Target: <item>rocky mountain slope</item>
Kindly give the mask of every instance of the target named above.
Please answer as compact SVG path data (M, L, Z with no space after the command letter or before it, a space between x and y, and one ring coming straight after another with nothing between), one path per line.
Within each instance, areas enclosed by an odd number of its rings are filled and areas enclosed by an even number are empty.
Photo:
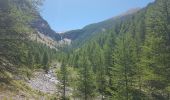
M129 16L130 16L135 13L139 11L141 9L139 8L133 8L135 9L131 9L126 12L121 14L121 15L113 17L114 18L107 19L107 20L92 24L88 25L81 29L76 30L72 30L64 33L60 35L62 35L62 38L70 39L73 42L78 42L76 43L80 44L88 39L94 35L96 35L98 33L105 32L107 30L111 29L116 25L118 24L116 24L119 20L119 22L124 20Z
M48 97L48 94L34 90L27 85L26 82L29 78L30 77L32 77L32 72L36 69L45 69L52 59L54 59L56 54L56 49L50 49L53 48L57 48L58 41L60 41L60 35L56 33L50 28L48 24L39 14L38 10L37 10L39 6L35 0L0 0L0 38L1 36L0 43L0 100L11 100L11 98L15 100L23 100L23 98L37 100L39 100L39 96L43 98L49 98L53 96Z
M47 36L56 41L60 41L61 40L61 36L53 30L51 28L47 22L47 21L42 18L41 15L37 15L37 16L33 21L31 24L31 27L37 31L38 32L46 36Z

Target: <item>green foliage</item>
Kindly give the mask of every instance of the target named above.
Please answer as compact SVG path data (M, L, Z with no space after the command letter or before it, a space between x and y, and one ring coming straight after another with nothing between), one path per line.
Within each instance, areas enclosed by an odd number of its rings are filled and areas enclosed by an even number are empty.
M93 93L98 94L103 98L100 99L113 100L169 100L170 96L169 88L170 82L170 76L169 72L170 66L170 20L170 10L169 3L170 5L170 0L156 0L155 2L150 4L145 8L133 14L122 17L117 19L114 24L112 28L96 35L90 35L91 37L82 42L79 44L85 44L69 52L69 56L65 62L67 61L68 65L73 66L75 70L80 70L79 76L80 78L76 84L80 87L78 92L82 94L89 94ZM86 86L91 88L87 93L85 88ZM89 81L92 85L87 85ZM85 80L88 76L88 80ZM97 88L92 88L93 86ZM87 77L84 76L87 74Z
M42 63L44 67L42 68L47 72L49 69L49 64L48 66L49 62L49 58L47 54L47 52L45 52L43 56L43 58Z
M47 72L49 68L49 64L52 59L57 58L62 64L60 71L60 78L62 85L63 95L63 99L67 99L65 91L66 91L66 87L70 86L74 88L74 96L78 96L86 100L90 100L100 96L101 99L112 100L169 100L170 96L170 20L170 0L157 0L145 8L133 14L124 16L116 19L108 25L107 30L102 32L95 28L97 27L100 29L107 24L109 20L98 26L91 25L84 28L84 32L78 31L73 36L74 39L77 33L82 33L83 35L75 41L73 47L78 46L81 48L77 48L71 51L62 48L63 52L58 51L51 49L44 45L28 40L28 35L35 31L28 24L34 19L34 15L38 12L37 8L40 2L36 2L33 0L0 0L0 37L3 37L0 40L0 64L2 65L4 61L8 61L14 65L29 77L30 75L30 69L43 68ZM14 72L12 67L7 65L1 67L0 73L5 72L8 78L12 76L6 72ZM79 43L76 41L82 40L83 36L85 38ZM94 33L101 32L98 34Z
M133 39L131 34L127 33L127 34L120 35L120 36L116 41L116 45L113 54L113 59L114 63L112 71L113 70L114 70L113 73L114 76L112 80L113 84L118 91L119 91L119 95L118 98L120 98L128 100L129 98L130 92L129 88L134 88L135 84L134 81L135 83L136 76L135 76L137 72L136 61L136 48L135 43Z
M80 72L80 77L79 81L80 81L78 88L78 89L81 93L80 96L83 96L84 99L87 100L91 98L95 97L96 93L96 86L95 79L94 75L95 76L92 70L92 68L90 62L86 57L82 57L81 61L82 61L80 64L81 67Z
M2 61L7 61L16 67L19 67L26 66L31 69L39 68L39 67L45 63L46 62L42 62L44 53L47 52L48 57L48 61L49 61L54 58L56 51L51 49L48 47L44 45L30 40L29 38L30 34L34 32L34 30L30 27L30 23L36 18L36 14L38 13L38 7L41 0L15 0L0 0L0 38L1 36L0 43L0 50L1 48L0 55L0 64L4 62ZM15 69L14 71L10 64L9 66L2 66L5 67L0 69L11 71L10 72L14 73L19 68L13 68Z

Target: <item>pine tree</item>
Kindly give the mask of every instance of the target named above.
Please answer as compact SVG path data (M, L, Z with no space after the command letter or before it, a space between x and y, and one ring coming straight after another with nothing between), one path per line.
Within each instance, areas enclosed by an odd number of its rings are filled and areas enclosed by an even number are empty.
M63 100L66 100L66 92L67 78L67 70L65 62L63 60L61 67L61 71L62 81L61 79L62 84L62 88L63 92L62 97Z
M28 54L28 58L27 62L30 67L32 67L34 63L34 58L32 52L29 52Z
M124 99L129 100L131 96L130 91L133 87L132 86L134 79L136 71L135 69L136 69L135 61L136 57L135 46L133 45L135 45L131 34L128 33L128 34L119 35L121 36L116 40L116 44L115 49L113 53L113 57L114 61L113 70L112 74L114 79L113 84L115 86L117 93L115 95L116 98L120 98Z
M98 57L99 57L99 62L97 67L98 67L96 74L96 76L98 87L99 92L101 93L102 99L103 100L105 96L105 90L107 86L108 77L106 75L106 71L104 56L103 50L99 49L101 50L99 50L100 54Z
M93 99L91 98L95 97L96 91L96 86L95 79L94 75L95 76L92 70L92 68L90 62L87 58L88 57L82 57L84 58L80 60L82 61L80 66L81 66L80 74L80 78L79 83L80 81L78 89L81 93L82 94L84 99L86 100Z
M48 61L49 63L48 59L48 55L47 52L44 52L43 58L42 62L43 60L42 65L43 63L43 68L47 73L49 69Z
M146 69L145 72L145 83L149 83L147 85L147 89L149 92L149 93L153 99L156 98L151 95L152 94L159 93L159 94L163 99L163 95L158 92L160 90L164 90L169 86L167 80L169 79L167 78L168 72L166 72L169 67L169 60L168 60L170 56L169 55L170 51L169 46L170 48L169 42L169 38L168 21L169 23L168 17L167 4L167 0L157 0L155 3L155 5L153 5L147 10L146 19L146 35L144 45L142 48L142 54L141 63L141 67L143 67Z

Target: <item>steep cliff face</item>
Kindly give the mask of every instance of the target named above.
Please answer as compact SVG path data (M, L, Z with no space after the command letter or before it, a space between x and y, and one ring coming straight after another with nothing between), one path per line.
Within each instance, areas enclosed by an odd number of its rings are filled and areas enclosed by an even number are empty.
M27 98L37 100L37 97L41 97L45 94L41 95L40 94L40 93L33 90L32 88L28 87L25 81L29 79L27 78L32 74L33 70L39 68L43 68L44 61L41 59L45 58L48 60L47 62L51 61L56 53L56 49L51 49L48 47L55 47L50 44L52 43L56 43L58 42L55 42L60 40L60 36L53 31L49 26L47 22L40 16L36 17L34 20L34 16L40 15L39 14L35 7L34 0L0 0L0 100L8 99L7 100L11 99L16 100L20 100L21 95L22 95L23 99L28 99ZM47 46L43 44L48 44ZM37 40L37 42L35 41L33 40ZM35 95L35 99L34 98Z
M43 19L39 14L33 21L31 24L31 27L37 31L37 32L42 34L46 36L51 38L52 39L56 41L60 41L61 40L61 36L58 34L53 30L51 28L47 22L47 21Z

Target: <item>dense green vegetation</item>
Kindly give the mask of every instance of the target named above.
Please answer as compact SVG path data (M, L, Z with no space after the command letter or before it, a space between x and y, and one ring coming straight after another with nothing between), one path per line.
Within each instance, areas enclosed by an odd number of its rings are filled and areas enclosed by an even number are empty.
M77 94L77 97L83 98L85 100L90 100L93 98L100 97L105 100L169 100L170 98L170 48L170 0L156 0L154 3L150 4L145 8L133 14L128 15L123 17L123 19L118 19L110 30L107 30L94 36L88 41L83 44L80 48L75 48L68 53L59 55L62 56L59 60L64 62L62 63L68 63L64 66L69 66L73 68L78 74L77 81L74 81L75 94ZM66 84L69 86L69 79L67 79L68 83Z
M122 15L116 16L114 17L100 22L91 24L86 26L81 29L73 30L66 32L63 34L61 34L62 38L65 38L73 40L72 43L71 48L79 47L79 46L83 45L87 41L92 38L93 38L94 35L96 35L101 32L112 29L113 27L113 26L117 25L117 23L121 20L122 20L126 19L126 15L129 15L134 13L140 10L140 8L133 8L135 9L131 9L126 12L121 14Z
M47 65L52 58L54 58L56 51L51 49L45 45L31 40L30 39L31 34L37 32L32 28L31 28L30 24L37 16L35 15L39 14L38 12L38 8L41 3L41 1L40 0L36 2L33 0L14 0L16 1L10 0L0 0L0 50L0 73L3 73L7 71L11 73L15 73L18 74L19 69L29 68L30 69L41 68L39 67L46 69L47 71ZM0 78L4 79L2 74Z
M78 30L79 36L82 32L84 34L74 41L75 44L70 47L62 48L60 49L64 52L51 49L44 44L38 43L29 39L30 35L37 32L31 26L31 22L38 17L38 8L42 1L26 0L0 0L0 82L5 82L13 77L10 76L22 73L26 74L28 78L32 70L42 68L47 72L49 68L50 61L56 58L62 63L60 72L57 73L61 83L62 97L64 100L68 99L66 91L67 87L71 87L73 93L72 98L78 98L86 100L92 100L98 98L105 100L170 100L170 5L170 0L158 0L137 12L116 18L114 20L109 20L103 24L95 27L95 28L89 26L84 28L84 31ZM102 26L107 26L108 21L113 21L108 24L109 28L101 31ZM61 36L56 36L57 40ZM55 33L53 31L52 37ZM75 37L73 33L73 39ZM38 29L42 30L41 27ZM73 32L77 35L74 30ZM65 35L71 34L69 33ZM84 38L82 42L82 38Z
M41 23L44 23L44 20L41 19L39 15L39 7L42 3L41 0L0 0L0 96L1 94L0 99L3 100L7 100L18 99L15 97L21 98L20 95L24 95L24 99L32 99L38 100L40 96L41 97L47 98L49 99L54 98L54 95L48 95L48 94L37 91L29 86L28 87L27 81L31 79L34 71L37 69L43 69L47 72L49 65L54 58L56 58L55 53L56 55L56 49L52 49L47 46L46 45L31 39L33 35L31 34L38 34L37 27L31 26L33 21L34 23L36 19L40 19ZM38 27L42 29L43 30L48 29L45 31L53 33L53 32L48 26L44 29L42 27Z

